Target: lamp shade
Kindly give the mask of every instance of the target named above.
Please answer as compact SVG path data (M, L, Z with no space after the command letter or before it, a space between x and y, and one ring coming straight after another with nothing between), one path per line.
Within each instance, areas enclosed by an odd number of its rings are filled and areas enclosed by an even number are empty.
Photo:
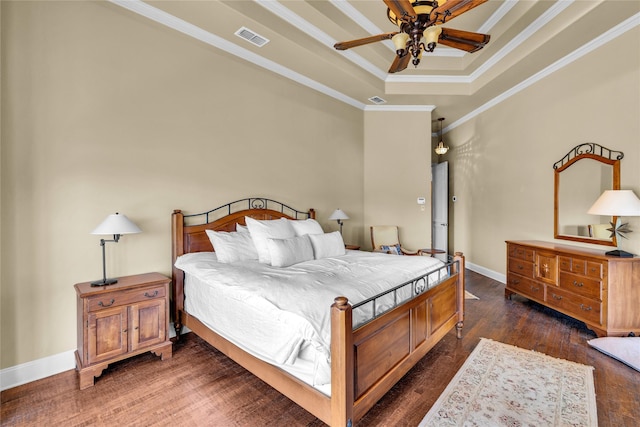
M349 219L345 212L344 212L340 209L336 209L331 215L328 219L331 220L345 220Z
M140 233L141 229L132 222L124 215L117 213L110 215L97 227L90 234L99 235L110 235L131 234Z
M595 202L588 211L588 214L612 216L640 216L640 199L636 196L632 190L606 190Z

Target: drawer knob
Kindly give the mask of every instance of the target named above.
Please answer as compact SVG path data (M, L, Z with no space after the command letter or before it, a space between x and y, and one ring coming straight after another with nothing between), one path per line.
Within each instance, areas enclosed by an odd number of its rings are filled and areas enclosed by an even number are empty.
M513 279L511 280L512 284L519 284L520 282L521 281L517 279Z
M584 311L591 311L592 309L592 307L590 306L585 306L584 304L580 304L580 308Z
M541 289L538 287L530 286L530 290L534 292L537 292Z
M556 295L557 294L552 294L553 298L557 300L562 300L562 296Z
M159 293L158 290L155 290L153 294L150 294L147 292L144 293L144 296L150 298L156 297L158 294Z
M113 299L112 298L108 304L104 304L101 300L98 304L98 306L104 307L108 307L114 304L115 300Z
M579 287L583 287L584 285L581 281L580 283L574 280L573 282L574 286Z

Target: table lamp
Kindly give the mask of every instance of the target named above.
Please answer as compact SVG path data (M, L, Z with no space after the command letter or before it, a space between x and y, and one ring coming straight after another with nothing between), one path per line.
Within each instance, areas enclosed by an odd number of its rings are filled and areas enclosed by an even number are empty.
M628 227L628 223L622 223L620 217L623 216L640 216L640 201L633 191L629 190L606 190L596 201L588 211L588 214L617 217L616 223L611 223L612 228L606 229L611 232L611 238L615 235L623 238L627 238L625 234L632 231ZM606 252L606 255L622 257L633 257L634 255L628 252L619 249L619 239L618 241L618 249Z
M331 215L328 219L331 220L337 220L338 223L340 228L340 233L342 234L343 219L344 220L350 219L349 218L345 212L344 212L340 209L336 209Z
M96 235L113 235L113 239L108 240L104 239L100 239L100 245L102 249L103 279L91 282L91 286L103 286L118 283L116 278L107 279L106 274L105 251L105 242L118 242L122 234L133 234L142 232L139 228L124 215L117 213L110 215L95 229L90 233Z

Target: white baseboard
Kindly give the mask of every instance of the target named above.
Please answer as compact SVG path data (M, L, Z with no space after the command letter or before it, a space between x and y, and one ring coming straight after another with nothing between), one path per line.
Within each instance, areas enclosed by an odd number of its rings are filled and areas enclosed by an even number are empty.
M0 390L6 390L24 384L41 379L67 371L76 369L75 350L70 350L65 352L11 367L0 370ZM169 335L171 339L175 336L175 330L171 322L169 330ZM182 334L189 332L187 328L183 327Z
M70 350L65 352L40 359L22 364L0 370L0 390L4 390L37 380L76 368L74 350ZM465 266L470 270L493 279L502 283L506 283L506 277L505 275L466 261ZM175 329L171 323L169 331L171 337L175 337ZM187 333L188 329L183 327L182 334Z
M0 370L0 390L4 390L70 370L75 368L75 350L71 350L65 352L11 367Z
M474 264L470 262L465 262L465 267L472 271L473 271L482 275L488 277L501 283L506 284L506 275L494 271L478 265Z

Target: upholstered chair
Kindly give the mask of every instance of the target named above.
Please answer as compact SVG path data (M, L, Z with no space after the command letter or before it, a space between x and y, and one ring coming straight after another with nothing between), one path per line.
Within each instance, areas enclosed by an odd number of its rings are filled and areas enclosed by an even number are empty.
M421 249L414 251L403 248L399 240L398 226L370 226L371 240L374 252L382 252L400 255L422 255Z

